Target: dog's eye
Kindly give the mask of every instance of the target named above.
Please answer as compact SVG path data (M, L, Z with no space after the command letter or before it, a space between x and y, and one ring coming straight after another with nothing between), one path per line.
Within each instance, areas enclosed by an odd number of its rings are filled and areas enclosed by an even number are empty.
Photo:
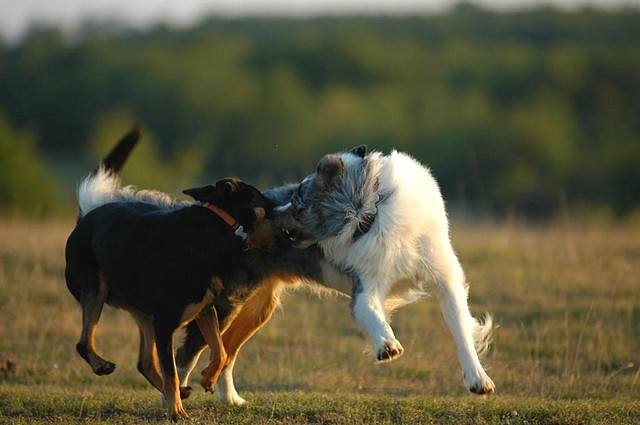
M302 204L299 199L300 198L295 197L293 198L291 203L294 209L296 210L300 210L302 208Z
M291 202L292 206L296 208L296 209L300 208L303 203L299 194L298 192L291 197Z
M291 198L291 207L292 205L294 215L298 216L301 215L304 209L304 204L299 196L295 195Z

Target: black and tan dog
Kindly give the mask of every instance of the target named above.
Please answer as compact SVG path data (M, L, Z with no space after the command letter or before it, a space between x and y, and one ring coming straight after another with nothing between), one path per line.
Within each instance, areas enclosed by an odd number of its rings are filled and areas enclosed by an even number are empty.
M99 376L114 372L115 364L104 359L96 351L94 341L95 329L105 302L128 311L134 317L140 332L139 372L166 397L169 419L187 418L180 399L189 396L189 388L180 388L174 358L172 337L175 330L194 320L212 350L211 364L203 373L202 385L210 391L227 359L221 338L215 303L219 301L226 317L234 316L238 306L237 301L248 297L257 284L257 279L237 279L247 253L256 250L275 251L290 241L271 221L273 206L257 189L236 179L222 179L214 185L184 191L199 202L178 202L159 192L135 190L120 186L117 174L141 134L135 130L122 139L97 170L84 180L78 190L80 212L77 225L69 237L66 246L66 279L68 288L82 306L83 326L77 350Z

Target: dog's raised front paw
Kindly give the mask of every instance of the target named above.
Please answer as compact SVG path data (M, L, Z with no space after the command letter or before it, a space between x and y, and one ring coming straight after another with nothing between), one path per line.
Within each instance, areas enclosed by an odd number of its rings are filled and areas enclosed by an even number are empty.
M398 340L393 340L391 341L385 341L382 347L378 350L376 358L378 362L382 363L392 361L398 358L404 353L404 349Z
M205 392L214 392L214 387L218 378L220 370L216 368L210 366L203 370L201 374L202 376L200 383L203 388L204 388Z

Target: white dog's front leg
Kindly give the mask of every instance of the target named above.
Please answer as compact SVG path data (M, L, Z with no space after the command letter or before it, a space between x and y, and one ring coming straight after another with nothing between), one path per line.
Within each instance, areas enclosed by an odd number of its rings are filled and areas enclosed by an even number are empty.
M380 362L388 362L396 359L403 354L404 349L398 340L396 339L392 329L387 322L383 307L383 303L384 299L374 292L369 291L366 285L367 281L357 282L354 291L352 307L353 314L356 321L368 334L373 339L376 350L376 359Z

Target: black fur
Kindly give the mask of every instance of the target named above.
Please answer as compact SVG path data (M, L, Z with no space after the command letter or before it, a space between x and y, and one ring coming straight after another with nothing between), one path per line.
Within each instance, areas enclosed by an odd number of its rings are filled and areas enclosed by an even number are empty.
M141 135L141 131L140 127L136 126L120 140L116 146L103 160L101 164L104 169L113 174L118 174L132 151L139 141Z
M139 311L176 327L186 305L201 301L214 276L222 279L231 274L243 245L242 240L233 234L226 223L211 211L199 205L195 205L167 211L163 208L142 202L118 202L104 205L86 215L68 238L66 254L69 289L78 299L81 291L86 290L86 283L77 281L75 276L90 273L96 276L91 280L97 282L98 272L104 276L109 286L109 301L121 300Z

